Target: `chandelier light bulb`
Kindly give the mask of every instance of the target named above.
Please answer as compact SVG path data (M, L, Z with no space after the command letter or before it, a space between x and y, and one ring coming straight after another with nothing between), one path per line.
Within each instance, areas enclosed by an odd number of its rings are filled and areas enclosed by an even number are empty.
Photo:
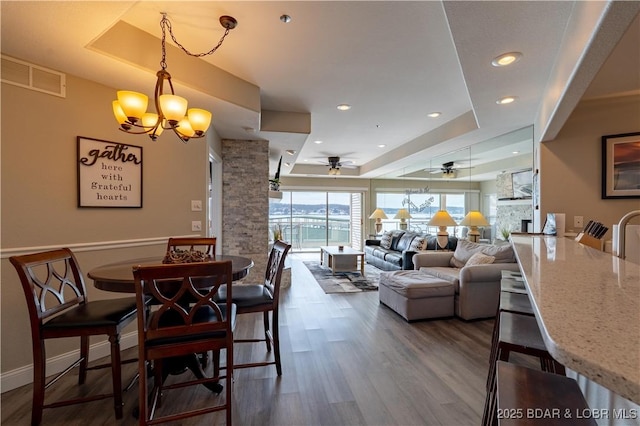
M209 127L211 121L212 115L210 112L203 109L195 108L190 108L187 113L188 119L190 123L192 128L196 134L201 135L205 133Z
M178 122L177 126L177 130L183 138L183 140L193 137L196 133L191 124L189 121L189 119L185 116Z
M134 123L138 121L147 110L148 100L148 96L134 91L118 91L117 96L119 104L124 114L126 115L130 122Z
M156 139L164 130L161 124L162 123L158 123L158 115L155 113L145 113L142 117L141 122L142 120L142 126L147 129L154 129L149 135L152 140L156 140ZM157 125L157 128L153 128Z
M174 125L178 122L185 116L187 109L187 101L185 98L175 95L168 94L164 94L159 96L159 101L161 112L168 122L172 125Z
M131 127L127 122L127 117L123 110L122 109L118 100L114 100L112 103L113 112L116 119L122 128L126 130L130 129Z

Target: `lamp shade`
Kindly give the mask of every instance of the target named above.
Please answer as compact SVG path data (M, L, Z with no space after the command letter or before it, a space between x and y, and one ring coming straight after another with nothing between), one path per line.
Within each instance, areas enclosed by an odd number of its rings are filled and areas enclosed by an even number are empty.
M412 217L409 212L405 209L399 209L395 216L394 215L394 219L408 219L412 218Z
M490 225L484 216L478 211L469 211L467 215L463 219L460 223L460 225L465 226L488 226Z
M118 100L114 100L112 103L112 106L114 114L119 124L122 125L126 123L127 119L128 119L121 106Z
M131 119L140 119L146 111L148 103L148 97L145 95L137 92L129 91L118 91L117 96L118 102L124 114ZM115 106L114 108L114 114L115 112Z
M195 132L199 132L204 133L209 127L212 118L212 114L208 111L203 109L195 108L190 108L187 113L189 122L191 123L191 126Z
M190 122L186 116L185 115L178 123L177 127L177 131L183 136L188 138L192 137L195 133L194 129L192 127Z
M369 217L369 219L388 219L387 215L386 215L382 209L378 208L374 210L374 211Z
M452 226L457 226L457 224L446 210L439 210L433 216L428 223L429 226L445 226L443 227Z
M179 122L185 115L187 111L188 101L184 98L176 95L164 94L159 96L159 101L160 107L164 116L168 121L173 122Z

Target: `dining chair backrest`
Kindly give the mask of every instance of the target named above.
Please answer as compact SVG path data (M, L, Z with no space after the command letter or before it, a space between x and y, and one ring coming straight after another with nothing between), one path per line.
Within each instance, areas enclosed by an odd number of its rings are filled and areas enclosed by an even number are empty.
M149 314L140 308L138 318L139 396L139 424L158 423L177 420L226 409L226 424L231 425L232 418L233 338L233 329L235 325L235 306L230 299L224 302L216 302L214 297L223 283L232 291L232 260L143 266L133 267L137 303L141 308L149 296L155 300L157 307ZM226 394L222 404L219 399L213 399L208 407L195 410L182 410L187 407L177 403L173 411L180 408L180 412L156 417L156 407L160 405L164 390L204 385L213 390L223 376L206 377L197 360L195 371L192 363L187 365L196 376L196 380L186 380L164 386L164 381L172 368L164 365L170 359L193 358L198 354L212 352L219 354L222 349L226 349ZM153 362L154 378L150 401L146 393L149 362Z
M276 240L271 249L265 273L264 285L268 288L273 296L274 303L277 304L279 297L280 285L285 262L287 254L291 247L291 245L280 240Z
M196 336L206 333L231 332L231 322L226 320L227 316L224 312L231 312L231 300L220 305L213 299L221 285L232 281L232 264L230 260L206 262L133 267L137 304L141 307L150 296L158 306L152 313L147 314L144 310L140 310L138 325L139 340L141 344L156 339ZM187 299L191 302L187 304L179 302Z
M287 254L292 245L276 239L270 252L265 273L264 281L260 284L245 284L237 286L232 296L228 292L229 286L226 286L227 294L224 287L218 296L221 300L232 298L237 307L238 314L263 313L263 324L264 332L263 336L247 337L235 339L234 343L248 343L265 342L268 353L274 347L274 361L266 360L254 362L235 364L233 368L249 368L274 364L278 375L282 374L279 339L279 295L283 271Z
M50 251L11 257L10 260L18 273L26 299L33 333L38 337L42 325L48 318L79 305L85 304L87 300L85 283L74 255L67 247Z
M166 251L165 263L181 263L201 261L215 258L216 244L216 237L172 237L168 239Z
M70 249L63 248L43 252L9 257L10 261L17 271L24 292L29 314L32 336L33 381L32 424L39 424L42 420L44 409L76 404L112 397L116 419L122 418L123 405L121 379L121 365L132 360L122 361L120 353L120 335L122 330L136 318L136 302L134 297L89 301L87 297L85 283L76 258ZM110 367L113 392L108 394L99 394L84 391L72 398L61 392L55 402L45 403L45 390L62 376L73 370L78 365L78 385L84 385L87 371ZM47 361L45 339L80 337L79 358L67 368L63 368L51 379L46 371ZM89 366L90 336L103 336L109 338L111 363Z

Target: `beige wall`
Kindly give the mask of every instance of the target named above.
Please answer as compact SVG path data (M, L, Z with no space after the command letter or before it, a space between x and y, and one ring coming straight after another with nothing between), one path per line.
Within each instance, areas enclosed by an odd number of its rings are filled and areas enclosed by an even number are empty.
M1 174L2 231L1 282L1 372L5 373L31 364L31 341L25 301L17 276L7 257L16 253L41 250L45 247L71 246L76 250L84 273L98 265L123 259L163 254L165 237L191 234L191 220L199 220L206 224L206 212L190 212L190 200L207 200L208 147L206 139L198 139L184 144L167 131L155 143L143 135L133 136L119 131L111 110L111 102L115 97L115 89L67 75L67 98L61 98L2 83ZM143 208L126 209L116 208L78 208L76 196L76 136L119 142L143 147ZM48 346L48 357L68 352L71 346L63 340ZM91 280L87 280L90 299L123 297L94 289ZM132 248L119 248L106 243L135 240ZM215 147L221 144L213 137L210 143Z
M601 199L601 136L640 131L640 95L608 99L586 101L580 102L569 118L555 140L543 143L540 147L540 161L541 217L543 222L547 212L558 212L566 214L566 227L568 231L573 230L573 219L575 215L584 216L584 223L591 219L597 220L610 227L629 211L640 208L640 199ZM611 230L605 235L605 240L611 239Z

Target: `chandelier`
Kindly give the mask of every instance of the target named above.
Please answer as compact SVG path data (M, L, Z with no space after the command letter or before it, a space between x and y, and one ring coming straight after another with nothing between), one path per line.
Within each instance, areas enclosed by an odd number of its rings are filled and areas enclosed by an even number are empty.
M121 90L117 92L117 99L112 102L114 115L120 126L119 130L132 134L148 134L153 141L166 129L170 129L185 143L192 138L202 138L209 127L212 115L209 111L198 108L191 108L187 110L188 102L185 98L175 95L171 77L167 70L166 57L166 33L167 29L175 44L189 56L200 57L212 54L221 46L229 31L237 26L237 22L232 16L221 16L218 21L226 30L216 46L207 52L194 54L190 52L177 41L172 31L172 27L166 13L163 12L160 24L162 31L162 57L160 63L161 69L156 73L157 79L154 94L155 112L147 112L148 96L137 92ZM170 93L165 93L165 83L169 85Z

